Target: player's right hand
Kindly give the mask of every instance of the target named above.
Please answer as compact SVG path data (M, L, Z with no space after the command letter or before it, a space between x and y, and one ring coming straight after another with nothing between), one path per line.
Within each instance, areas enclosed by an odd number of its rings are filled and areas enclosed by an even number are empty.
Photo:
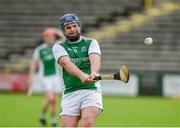
M94 79L97 75L97 73L93 72L92 71L90 79L94 82L95 82L99 81Z
M93 82L90 75L88 74L87 74L84 73L80 75L80 79L82 83L86 84L90 82Z
M29 98L32 94L32 77L30 75L27 82L28 82L28 87L29 87L27 91L27 96L29 96Z
M29 76L28 81L27 80L28 83L29 88L32 84L32 78L33 77Z
M32 87L30 87L27 92L27 96L30 97L32 96Z

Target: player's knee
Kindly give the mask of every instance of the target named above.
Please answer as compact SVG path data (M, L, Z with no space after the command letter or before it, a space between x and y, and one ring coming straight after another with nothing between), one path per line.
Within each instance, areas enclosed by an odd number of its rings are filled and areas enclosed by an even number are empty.
M68 118L65 116L66 117L62 116L61 117L60 121L61 123L61 127L78 127L78 125L79 117L74 117ZM78 118L78 119L77 120L77 118Z
M55 104L56 103L56 99L54 97L50 97L49 100L50 105L51 104Z
M91 127L95 124L95 120L94 117L88 115L81 118L81 126L84 127Z

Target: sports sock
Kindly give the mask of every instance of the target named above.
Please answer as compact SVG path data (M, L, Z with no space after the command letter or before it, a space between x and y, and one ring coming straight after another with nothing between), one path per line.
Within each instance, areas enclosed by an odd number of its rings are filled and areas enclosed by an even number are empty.
M56 118L57 117L53 114L51 117L51 124L56 124L57 123Z

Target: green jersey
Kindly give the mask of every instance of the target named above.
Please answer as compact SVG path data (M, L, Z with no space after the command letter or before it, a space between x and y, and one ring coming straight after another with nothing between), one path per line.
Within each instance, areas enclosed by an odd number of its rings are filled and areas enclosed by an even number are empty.
M57 63L56 65L55 59L53 55L52 48L52 46L48 46L45 44L43 44L39 46L35 49L33 57L33 59L38 59L39 61L39 73L40 77L44 77L53 75L57 75L59 73L58 70Z
M94 54L101 54L99 46L96 40L84 37L82 37L76 42L70 42L67 40L62 41L64 42L59 42L54 45L53 49L54 55L57 61L62 58L61 57L65 56L69 56L72 62L81 70L87 74L91 74L91 66L89 58L89 55L93 53ZM63 74L64 88L64 92L65 94L78 90L83 89L87 89L96 90L97 88L97 86L93 83L83 84L79 78L72 75L62 68Z

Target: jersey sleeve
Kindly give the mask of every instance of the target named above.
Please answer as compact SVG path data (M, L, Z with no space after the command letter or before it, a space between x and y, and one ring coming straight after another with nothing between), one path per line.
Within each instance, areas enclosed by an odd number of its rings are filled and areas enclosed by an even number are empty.
M39 59L40 57L39 56L39 52L37 48L36 48L33 53L33 55L32 59L35 60Z
M101 52L100 47L98 43L95 39L93 39L89 47L88 55L92 54L96 54L101 55Z
M54 44L53 49L53 54L55 58L55 59L57 63L59 59L64 56L69 56L67 52L64 48L63 46L62 48L62 46L58 44Z

